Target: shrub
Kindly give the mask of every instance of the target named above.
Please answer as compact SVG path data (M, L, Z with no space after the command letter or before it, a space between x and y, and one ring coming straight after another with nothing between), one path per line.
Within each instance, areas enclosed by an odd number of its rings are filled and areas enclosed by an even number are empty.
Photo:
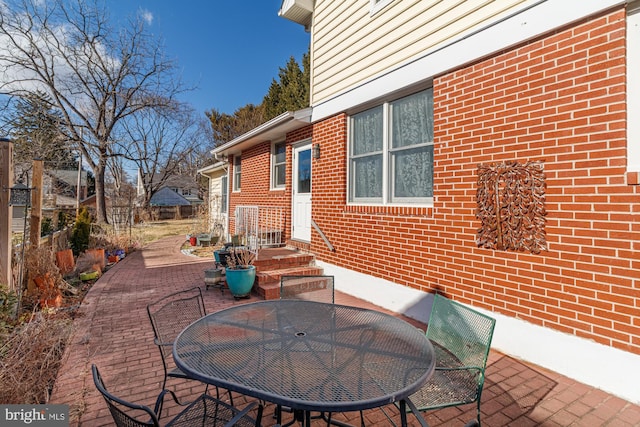
M9 290L7 286L8 285L0 284L0 345L3 341L3 336L10 332L14 325L18 299L16 292Z
M53 233L54 229L53 228L52 218L43 218L41 224L41 236L45 236Z
M49 402L50 392L61 364L64 347L71 332L72 322L69 317L59 316L53 317L44 315L40 313L34 313L33 317L27 322L17 327L0 347L0 401L4 404L33 404Z
M70 215L62 211L58 211L58 229L60 230L64 230L62 229L66 228L70 221Z
M70 242L74 255L78 255L88 249L91 229L91 217L86 207L82 207L79 212L72 230Z

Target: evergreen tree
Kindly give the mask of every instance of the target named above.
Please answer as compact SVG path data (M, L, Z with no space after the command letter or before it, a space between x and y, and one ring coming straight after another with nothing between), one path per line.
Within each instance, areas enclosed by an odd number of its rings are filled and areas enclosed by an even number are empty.
M205 113L209 120L213 131L214 144L217 146L232 140L258 126L266 120L264 116L264 108L261 106L256 106L252 104L248 104L238 109L231 115L219 111L214 109Z
M68 145L67 141L62 137L62 121L60 112L53 108L48 96L41 92L35 92L18 99L15 104L13 111L9 116L7 125L11 129L10 134L14 144L14 159L17 165L30 165L33 159L38 158L45 161L47 168L60 169L77 167L77 163L73 152Z
M272 80L268 93L263 99L263 103L265 114L265 120L267 121L285 112L299 110L309 106L309 90L310 84L309 61L308 53L303 56L303 69L301 70L294 57L291 57L284 68L280 68L279 73L279 80Z
M217 146L226 143L287 111L296 111L309 106L310 80L310 66L309 53L303 54L302 63L303 69L301 70L294 57L291 57L284 68L280 68L278 80L273 79L267 94L260 105L249 104L238 109L232 114L223 113L215 109L205 112L205 114L210 121L213 132L214 145Z

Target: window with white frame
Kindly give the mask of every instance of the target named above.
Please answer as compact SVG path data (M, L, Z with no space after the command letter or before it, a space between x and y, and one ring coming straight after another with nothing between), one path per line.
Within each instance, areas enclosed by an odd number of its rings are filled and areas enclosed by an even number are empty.
M281 142L272 145L272 159L271 163L272 167L272 188L285 188L286 172L286 142Z
M239 154L234 156L234 161L233 159L234 164L233 171L233 191L240 191L241 187L241 155Z
M431 88L375 107L350 117L349 165L349 202L354 203L388 205L429 204L433 202L433 91Z
M227 206L228 200L228 177L226 174L221 177L221 191L220 212L222 213L226 213L228 208Z

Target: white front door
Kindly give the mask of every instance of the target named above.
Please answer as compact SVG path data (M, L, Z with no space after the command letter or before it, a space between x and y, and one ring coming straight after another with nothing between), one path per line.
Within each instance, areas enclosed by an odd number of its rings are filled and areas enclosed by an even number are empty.
M293 239L310 242L311 238L311 208L312 204L311 199L311 143L299 146L293 148L293 158L292 207L292 227L293 225L292 235Z

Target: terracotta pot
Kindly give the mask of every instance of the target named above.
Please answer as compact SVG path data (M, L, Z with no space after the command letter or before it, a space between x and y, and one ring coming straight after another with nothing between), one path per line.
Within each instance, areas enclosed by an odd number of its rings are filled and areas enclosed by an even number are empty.
M55 286L55 281L53 277L48 272L44 274L34 277L33 280L40 291L44 292L54 288Z
M40 299L39 303L41 307L54 307L59 308L62 304L62 297L60 293L59 294L52 298L42 299Z
M60 290L55 287L55 278L49 274L51 273L46 273L42 275L34 277L33 280L42 296L39 300L40 307L60 307L62 303L62 296Z
M86 253L87 255L88 256L92 258L94 263L99 265L101 271L103 270L106 265L106 259L105 250L103 249L87 249Z
M63 276L70 273L74 271L75 267L75 263L72 249L68 249L66 250L58 251L56 254L56 264L59 268L60 272Z

